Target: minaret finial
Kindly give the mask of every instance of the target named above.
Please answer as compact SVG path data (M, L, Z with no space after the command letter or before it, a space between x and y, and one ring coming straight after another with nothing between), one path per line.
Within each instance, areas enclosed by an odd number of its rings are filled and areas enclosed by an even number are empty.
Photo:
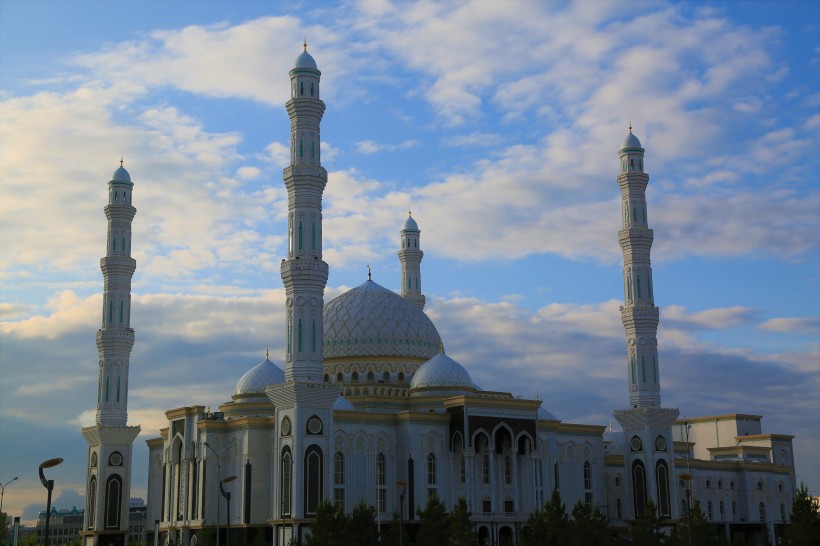
M609 432L613 432L613 421L611 417L609 425Z
M368 271L368 279L369 281L372 280L371 272L371 268L369 264L367 265Z
M303 44L304 52L308 51L307 50L307 48L306 37L305 35Z
M269 348L270 347L266 346L266 360L269 360Z
M632 131L632 128L631 119L629 122L629 132L631 135Z
M121 158L120 162L122 168L123 165L123 157L121 154Z

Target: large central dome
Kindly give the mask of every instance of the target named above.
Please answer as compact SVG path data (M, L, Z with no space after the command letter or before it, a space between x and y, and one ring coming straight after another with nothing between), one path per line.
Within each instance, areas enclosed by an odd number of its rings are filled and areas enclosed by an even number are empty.
M440 352L441 339L433 323L422 310L392 291L369 280L325 304L323 313L324 331L324 358L373 356L395 356L428 359Z

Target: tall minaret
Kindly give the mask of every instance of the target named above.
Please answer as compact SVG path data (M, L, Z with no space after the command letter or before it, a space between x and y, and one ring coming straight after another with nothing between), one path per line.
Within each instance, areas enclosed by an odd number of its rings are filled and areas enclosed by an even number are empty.
M627 341L627 364L631 407L659 407L661 403L657 345L657 330L659 319L659 310L654 305L650 252L653 241L653 230L648 227L645 193L649 178L643 168L644 149L630 126L629 132L619 151L621 162L621 173L617 178L622 197L622 228L619 232L619 242L624 256L624 291L625 305L620 308Z
M423 252L420 246L420 231L416 222L408 212L408 217L401 231L401 248L398 253L402 268L402 281L401 296L421 309L425 307L426 299L421 292L421 275L420 264L423 258Z
M675 408L661 408L657 342L659 311L654 304L650 252L653 240L653 232L648 226L645 191L648 183L648 176L644 171L644 150L631 128L619 151L621 171L617 179L622 195L622 227L618 235L624 258L624 282L625 304L620 308L627 341L627 375L629 387L629 409L615 411L614 415L622 428L628 450L624 455L625 474L630 477L628 484L633 502L625 507L626 520L646 514L651 499L660 517L677 517L678 507L673 455L671 427L680 412Z
M99 261L104 278L102 322L96 338L99 357L99 371L96 424L83 429L83 435L89 446L88 458L86 507L83 537L85 545L127 544L129 524L129 501L131 478L132 444L141 427L127 425L128 380L130 355L134 341L134 331L130 326L131 280L137 264L131 256L131 226L136 210L132 205L133 182L121 162L109 183L109 201L104 210L108 221L106 256Z
M291 164L284 169L283 177L288 193L288 256L281 264L281 275L286 291L286 380L321 381L323 373L322 362L322 321L323 295L328 276L328 266L322 259L322 196L327 180L327 172L320 164L320 123L326 106L320 99L320 72L305 43L304 48L290 73L292 95L286 106L291 123L290 146Z

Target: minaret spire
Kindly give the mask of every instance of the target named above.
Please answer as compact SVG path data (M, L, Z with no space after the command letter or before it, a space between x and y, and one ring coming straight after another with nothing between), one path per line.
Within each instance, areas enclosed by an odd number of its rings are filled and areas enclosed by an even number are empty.
M408 216L401 231L401 247L398 253L402 268L401 291L401 296L421 309L425 307L426 299L421 290L421 274L420 265L424 254L420 246L420 231L416 222L412 217L412 212L408 210Z
M96 338L99 357L96 423L82 431L89 446L84 544L96 545L100 535L120 535L126 541L129 527L128 506L130 491L132 444L140 430L140 426L127 426L127 410L130 355L134 341L134 332L130 324L131 296L131 280L137 264L131 256L131 226L136 210L132 204L133 183L120 158L120 165L109 183L109 201L104 210L108 220L106 256L101 260L100 265L104 278L102 322Z

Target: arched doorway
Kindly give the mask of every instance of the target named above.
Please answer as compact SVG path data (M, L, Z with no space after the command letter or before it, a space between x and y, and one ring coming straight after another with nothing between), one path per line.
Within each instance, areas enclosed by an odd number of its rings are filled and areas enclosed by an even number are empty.
M499 541L499 546L514 546L514 536L513 529L508 526L501 526L498 533Z
M480 526L478 532L479 539L479 543L483 546L489 546L490 542L489 537L490 539L490 533L488 527L484 526Z

